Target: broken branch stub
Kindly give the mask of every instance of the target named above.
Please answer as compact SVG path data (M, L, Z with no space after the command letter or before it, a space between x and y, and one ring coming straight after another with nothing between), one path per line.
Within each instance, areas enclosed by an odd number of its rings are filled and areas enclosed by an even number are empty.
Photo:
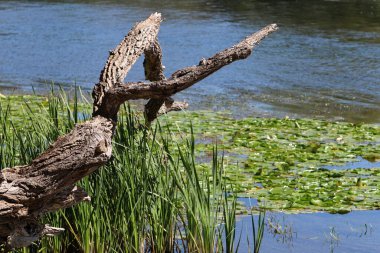
M159 116L167 113L171 111L177 111L186 109L188 107L188 103L184 102L175 102L172 98L168 97L156 98L158 99L153 98L148 101L144 108L144 113L147 127ZM153 81L158 81L165 80L165 77L163 73L164 67L162 64L162 51L157 39L146 49L145 53L145 57L143 65L144 67L146 80Z
M87 201L91 199L84 190L74 185L78 181L103 165L110 159L112 150L111 143L119 109L121 104L128 100L143 99L150 99L144 108L148 124L160 115L175 110L181 110L187 107L187 103L175 102L171 96L187 88L223 67L237 60L244 59L248 57L256 45L269 34L277 29L277 25L270 25L257 32L230 48L226 49L207 59L202 59L197 66L188 67L175 72L167 80L163 74L162 53L157 37L161 21L161 14L155 12L146 20L136 24L118 46L111 52L99 79L93 90L93 118L81 124L76 125L70 133L57 139L48 149L36 158L28 165L2 169L0 176L0 244L5 244L8 249L30 245L34 241L45 235L57 235L62 229L40 224L39 219L46 213L69 207L83 201ZM124 79L135 62L144 52L145 56L144 66L146 79L151 82L141 82L123 83Z
M143 64L144 68L145 76L146 80L153 81L158 81L166 79L163 72L165 67L162 65L162 51L157 39L145 50L145 56ZM144 114L146 122L146 125L150 125L151 122L158 116L158 112L165 101L165 98L158 99L150 99L144 108Z

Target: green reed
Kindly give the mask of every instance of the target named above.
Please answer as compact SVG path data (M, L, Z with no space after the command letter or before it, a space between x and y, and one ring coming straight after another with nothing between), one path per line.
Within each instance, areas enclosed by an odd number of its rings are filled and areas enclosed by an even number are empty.
M77 206L46 215L43 221L51 225L65 228L65 232L55 237L46 237L20 252L229 252L238 251L240 239L236 237L236 196L229 189L223 175L223 158L218 157L217 147L213 151L212 160L207 170L198 170L196 161L194 133L176 141L168 127L161 127L159 123L150 128L143 127L142 118L135 114L128 105L120 111L119 120L113 141L113 155L110 162L79 182L92 198L90 203L82 203ZM88 119L91 114L91 106L83 100L80 90L76 89L71 97L62 91L47 97L27 96L19 96L0 100L0 169L28 163L47 148L58 136L67 133L77 123ZM262 235L253 237L261 241ZM264 224L258 223L262 230ZM253 242L255 246L261 243Z

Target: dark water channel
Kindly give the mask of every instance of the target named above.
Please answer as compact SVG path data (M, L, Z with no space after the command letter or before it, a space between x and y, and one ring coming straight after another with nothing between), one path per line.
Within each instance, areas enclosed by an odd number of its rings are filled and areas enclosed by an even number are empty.
M248 60L234 63L177 96L190 102L191 109L231 110L238 117L252 116L311 117L358 122L380 123L380 1L373 0L287 1L212 1L191 0L183 1L146 1L0 1L0 93L6 94L31 92L32 87L41 92L52 82L68 87L76 83L89 92L95 83L108 55L108 51L116 46L134 23L145 18L151 13L157 11L162 12L165 19L162 25L159 37L163 50L167 76L177 69L198 63L202 57L207 57L233 44L249 34L270 23L277 23L282 29L266 39ZM286 221L293 226L293 239L289 244L267 230L262 252L380 252L380 213L376 211L364 211L341 215L320 214L282 215L280 221ZM144 80L141 59L128 75L127 80ZM242 217L237 224L242 229L248 223ZM242 249L248 246L243 243Z
M207 57L231 45L252 32L267 24L276 22L281 27L280 31L272 35L259 46L253 56L243 62L234 63L196 85L177 97L189 101L192 109L232 110L236 116L274 116L317 117L340 120L372 122L380 123L380 2L374 0L316 1L213 1L189 0L185 1L0 1L0 93L29 92L32 86L42 89L52 82L67 86L76 83L89 90L96 81L107 57L108 50L113 49L135 22L141 20L154 11L162 12L165 19L161 29L159 39L163 48L167 76L180 67L197 64L202 57ZM143 74L140 61L130 74L127 80L143 80Z

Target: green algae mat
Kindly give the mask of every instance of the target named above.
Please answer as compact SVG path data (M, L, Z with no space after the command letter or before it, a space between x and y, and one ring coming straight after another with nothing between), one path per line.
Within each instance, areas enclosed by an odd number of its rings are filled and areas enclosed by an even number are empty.
M380 126L304 119L279 119L255 118L235 119L227 113L218 113L206 111L184 112L171 113L160 118L161 126L168 126L173 135L173 143L183 143L184 139L188 138L192 129L194 134L198 169L205 174L209 173L213 147L217 146L219 154L223 161L223 174L230 187L227 191L236 193L238 197L256 198L260 207L277 211L296 212L325 211L333 213L344 213L353 210L369 210L380 209ZM6 122L25 127L28 120L23 118L33 112L36 117L47 115L59 117L59 113L49 110L49 103L55 102L44 97L28 96L14 96L0 99L1 110L10 115ZM83 113L84 118L89 117L91 106L81 104L73 106ZM75 109L68 106L61 111Z
M229 115L224 113L200 112L182 112L171 114L161 121L179 136L189 131L192 126L196 142L196 152L200 170L207 172L212 154L212 148L217 145L219 153L223 154L224 176L231 185L230 191L237 192L238 197L246 197L257 199L260 207L279 211L294 212L326 211L333 213L344 213L354 210L365 210L380 209L380 126L376 125L356 124L341 122L331 122L319 120L297 119L278 119L256 118L234 119Z

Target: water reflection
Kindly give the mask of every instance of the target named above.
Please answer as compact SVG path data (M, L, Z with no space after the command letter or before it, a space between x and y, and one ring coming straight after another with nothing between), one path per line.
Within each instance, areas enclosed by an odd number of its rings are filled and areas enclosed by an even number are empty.
M5 87L21 87L26 92L31 86L44 87L51 82L69 84L76 83L89 90L95 82L106 59L108 50L114 47L135 22L143 19L153 11L163 12L165 19L159 36L163 49L167 76L178 68L198 63L200 58L210 56L266 24L274 22L280 24L281 30L263 42L251 58L227 67L177 97L188 100L192 109L207 109L211 108L232 110L236 116L274 116L317 117L351 121L380 122L380 3L376 1L236 1L197 1L0 1L0 88L4 94ZM128 76L128 80L144 80L140 60Z

